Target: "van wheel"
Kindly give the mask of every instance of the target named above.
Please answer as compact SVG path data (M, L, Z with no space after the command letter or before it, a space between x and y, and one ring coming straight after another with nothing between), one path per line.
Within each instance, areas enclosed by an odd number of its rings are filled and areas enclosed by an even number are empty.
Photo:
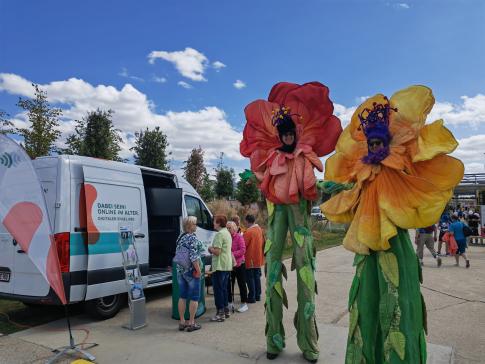
M103 320L111 318L115 316L120 310L123 303L122 296L121 294L115 295L107 296L91 300L85 303L85 310L91 317L96 319Z

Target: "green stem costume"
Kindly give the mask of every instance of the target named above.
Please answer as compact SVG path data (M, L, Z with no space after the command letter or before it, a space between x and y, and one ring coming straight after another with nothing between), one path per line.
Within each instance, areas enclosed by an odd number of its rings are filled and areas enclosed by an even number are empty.
M370 255L355 255L354 264L356 271L349 294L349 306L350 316L349 333L346 356L346 363L365 363L369 364L392 363L411 363L415 364L426 363L426 342L425 338L426 322L426 310L423 298L420 292L421 269L411 244L407 230L398 229L398 235L390 240L391 248L385 251L371 251Z
M317 341L318 333L315 317L315 300L316 284L314 276L315 266L315 250L311 233L310 222L306 200L301 200L299 205L295 204L289 205L275 205L274 210L270 212L267 239L265 247L266 261L265 269L267 278L266 295L266 320L267 352L278 354L285 346L285 333L282 322L282 305L288 306L286 294L282 284L282 275L287 279L287 271L285 266L281 261L282 255L287 239L287 233L289 228L293 249L292 270L297 269L297 294L298 308L294 318L294 324L297 331L297 343L306 358L312 360L317 359L319 353Z

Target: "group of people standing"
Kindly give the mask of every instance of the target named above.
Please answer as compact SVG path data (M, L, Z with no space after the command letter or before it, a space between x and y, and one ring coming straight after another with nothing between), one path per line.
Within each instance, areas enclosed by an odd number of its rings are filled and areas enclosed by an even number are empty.
M255 217L249 213L245 218L247 228L243 230L238 216L229 221L225 215L214 215L214 228L217 232L208 251L212 255L211 268L211 279L213 287L216 309L216 313L210 320L214 322L224 322L234 310L234 285L237 280L242 304L236 310L241 313L248 311L248 304L254 303L261 300L261 267L264 263L263 251L264 239L263 231L259 225L255 223ZM204 248L203 243L198 240L195 234L197 223L196 217L190 216L183 220L183 233L177 243L177 250L187 248L192 266L187 269L177 265L177 277L180 293L178 306L180 321L178 330L191 332L202 327L194 321L200 296L200 279L203 279L200 267L200 261ZM184 319L184 314L187 300L190 300L189 307L190 316L188 322Z
M455 266L459 266L459 258L462 257L465 261L465 267L470 268L470 261L466 255L467 241L467 236L470 234L474 236L479 236L478 228L480 216L472 211L465 213L459 208L456 210L450 210L450 213L445 211L441 216L438 226L433 225L423 228L417 229L416 234L416 252L422 267L423 265L423 252L425 245L436 261L439 268L442 263L441 256L454 256L456 260ZM434 244L438 240L438 251L435 251ZM443 243L445 246L445 254L441 253Z

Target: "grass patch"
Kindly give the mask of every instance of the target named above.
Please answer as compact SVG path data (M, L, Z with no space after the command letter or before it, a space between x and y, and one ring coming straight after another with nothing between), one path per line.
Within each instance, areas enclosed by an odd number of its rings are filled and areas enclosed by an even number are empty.
M57 319L64 317L64 310L62 306L38 305L34 305L28 306L18 301L0 299L0 333L5 334L9 334L32 327L44 324ZM75 305L70 307L70 312L74 315L81 311Z
M335 223L330 231L328 226L321 222L317 222L312 226L312 231L314 242L317 251L318 251L341 245L346 232L343 225L336 226ZM283 259L286 259L292 257L293 251L291 240L288 234L288 241L286 246L283 251Z

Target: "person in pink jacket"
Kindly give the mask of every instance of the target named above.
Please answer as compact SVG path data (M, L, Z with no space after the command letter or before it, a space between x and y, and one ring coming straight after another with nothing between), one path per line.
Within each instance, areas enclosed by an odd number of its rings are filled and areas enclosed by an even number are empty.
M238 227L235 222L229 221L226 226L232 237L232 249L233 261L235 261L231 274L231 278L228 282L228 301L230 307L234 308L233 299L234 284L236 279L238 284L241 300L241 304L238 308L237 311L241 313L248 310L247 301L247 289L245 277L246 276L245 259L244 261L246 248L245 242L243 236L238 231Z

